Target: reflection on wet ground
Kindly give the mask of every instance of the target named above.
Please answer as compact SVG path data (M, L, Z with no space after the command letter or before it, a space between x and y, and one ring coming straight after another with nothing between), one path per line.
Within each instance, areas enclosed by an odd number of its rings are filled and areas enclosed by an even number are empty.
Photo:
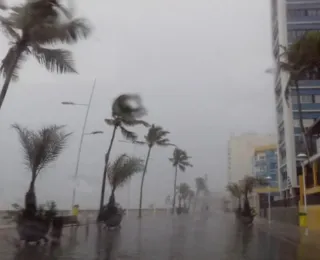
M75 260L161 260L210 260L214 259L223 260L307 260L320 259L320 251L306 247L272 235L255 227L249 228L244 228L236 223L232 214L214 213L200 216L190 216L186 215L170 217L162 214L146 217L141 221L132 216L125 220L121 231L108 231L99 229L96 225L91 225L88 237L85 228L79 228L77 232L69 230L65 230L61 247L39 246L30 246L18 250L9 239L1 239L0 252L1 260ZM1 231L1 235L11 239L14 233L12 229L11 233Z

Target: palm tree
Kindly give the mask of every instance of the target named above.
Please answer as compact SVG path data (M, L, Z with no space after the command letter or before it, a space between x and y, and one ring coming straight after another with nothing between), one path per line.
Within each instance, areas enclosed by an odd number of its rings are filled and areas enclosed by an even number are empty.
M102 213L104 203L105 189L107 173L107 168L111 151L115 137L117 129L120 129L122 134L125 139L132 141L136 141L137 137L136 133L128 130L125 126L134 126L139 125L150 126L145 121L137 119L146 115L146 110L143 105L140 95L126 94L122 94L116 98L113 102L112 107L112 118L108 119L105 119L106 124L113 127L113 131L108 149L105 155L105 163L102 182L100 201L99 213Z
M56 160L63 150L66 145L67 140L71 133L65 133L62 126L53 125L45 127L37 131L33 131L22 127L17 124L14 124L13 127L19 134L20 142L23 148L25 162L26 166L30 169L31 173L31 179L29 187L25 197L25 209L35 212L36 208L35 182L41 171L49 164Z
M176 147L173 152L173 157L169 159L175 169L174 185L173 192L172 208L172 212L170 213L174 214L175 209L176 195L177 179L178 169L183 172L185 171L187 167L193 167L193 165L189 162L190 156L188 156L187 152Z
M284 48L285 51L284 54L286 57L286 61L280 63L280 68L288 72L289 74L289 79L285 91L286 98L288 101L290 86L294 87L296 93L297 99L297 106L298 110L299 124L305 152L309 159L310 155L310 149L309 144L306 139L306 130L304 126L302 112L301 97L300 92L299 81L305 79L320 79L320 32L308 32L302 37L297 41L291 45L287 48Z
M111 193L109 199L108 205L114 207L115 205L115 192L117 188L121 187L135 174L142 171L143 169L143 161L140 159L136 157L130 157L125 154L122 154L116 158L113 163L109 164L107 168L107 171L109 183L111 187Z
M63 43L70 44L75 43L82 38L86 38L90 35L91 29L86 20L82 18L73 18L70 11L61 5L58 0L39 0L37 1L28 1L23 4L9 8L9 12L8 17L0 16L0 25L12 44L2 62L0 69L0 73L4 76L5 80L0 95L0 110L3 103L11 80L18 80L18 71L22 64L26 59L28 55L34 56L36 60L50 72L65 73L77 73L74 64L72 54L69 50L58 48L48 48L48 45L55 46L55 44ZM64 13L63 19L58 19L58 14ZM57 7L64 12L58 12L56 7Z
M226 189L231 195L232 196L238 200L238 210L240 213L241 209L241 201L242 191L240 185L236 183L229 183L226 187Z
M183 206L184 210L187 210L187 199L189 195L190 187L187 183L180 183L179 188L178 186L179 198L180 198L179 201L179 208L181 208L182 207L181 202L181 201L183 202Z
M247 216L247 215L251 214L251 209L248 196L253 192L254 187L260 186L264 186L268 184L267 180L263 178L261 178L250 176L245 176L243 180L241 180L241 184L240 182L242 193L243 191L244 199L243 214Z
M204 177L197 177L196 179L195 177L196 189L195 200L194 211L196 210L197 200L198 202L199 194L202 192L207 192L208 190L206 181Z
M140 190L139 207L139 213L138 217L141 218L142 216L142 207L143 191L143 187L145 176L147 169L150 156L152 148L155 146L167 146L174 145L170 143L168 138L165 137L169 134L169 132L164 130L161 126L155 126L154 124L149 128L148 133L145 137L145 141L135 141L134 143L140 144L143 145L147 145L148 147L147 155L143 172L141 180Z

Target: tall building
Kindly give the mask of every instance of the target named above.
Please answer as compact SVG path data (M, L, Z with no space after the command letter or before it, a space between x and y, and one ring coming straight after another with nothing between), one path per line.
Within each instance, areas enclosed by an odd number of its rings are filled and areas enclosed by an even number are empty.
M237 182L242 179L247 175L252 175L253 172L252 167L252 158L254 151L257 146L262 146L267 145L271 143L276 143L276 134L265 134L251 133L248 133L237 136L231 136L228 143L228 182Z
M261 146L255 148L252 160L253 172L253 176L266 179L267 182L269 187L273 187L278 188L278 176L277 171L278 173L277 160L277 146L274 144L271 145Z
M291 196L291 189L298 187L296 155L303 151L303 147L298 120L297 99L296 93L294 89L290 90L289 95L286 95L285 90L288 83L289 76L287 72L280 70L279 62L286 58L282 54L283 50L282 46L288 46L309 31L320 31L320 0L271 0L272 28L272 43L274 59L275 75L274 89L276 104L277 126L278 165L279 177L279 185L282 197L286 197ZM302 113L304 126L308 127L312 125L316 119L320 117L320 76L318 72L318 75L306 75L303 80L299 81L302 107Z

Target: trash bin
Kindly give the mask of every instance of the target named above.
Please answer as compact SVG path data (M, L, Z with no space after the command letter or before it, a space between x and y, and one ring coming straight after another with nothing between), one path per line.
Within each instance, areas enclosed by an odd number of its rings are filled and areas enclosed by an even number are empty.
M299 223L300 227L307 227L307 213L303 212L299 212Z

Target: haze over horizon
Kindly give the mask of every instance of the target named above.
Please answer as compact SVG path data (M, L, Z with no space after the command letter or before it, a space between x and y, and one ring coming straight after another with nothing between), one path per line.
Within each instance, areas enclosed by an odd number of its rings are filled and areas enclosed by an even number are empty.
M73 132L65 150L56 162L44 170L37 181L36 188L38 201L55 200L61 209L71 208L72 184L81 130L85 114L85 107L63 106L61 101L70 101L87 104L93 83L96 78L96 87L87 125L87 131L104 130L104 135L86 136L84 141L79 172L80 187L77 192L77 201L81 208L98 208L104 158L109 142L112 129L102 120L111 116L111 104L114 98L122 93L140 93L148 112L145 120L161 126L170 132L169 139L190 154L193 167L178 175L178 182L187 182L194 188L194 178L208 174L209 190L216 192L224 192L227 181L227 141L231 133L257 132L275 133L275 121L272 75L264 73L266 69L272 66L270 6L267 1L244 1L226 0L222 2L203 0L149 1L145 0L123 1L78 0L74 3L79 14L89 19L93 25L95 31L90 39L71 46L79 75L62 75L50 74L30 57L21 69L19 81L12 83L0 113L1 149L0 163L2 167L0 209L7 209L13 202L22 203L30 178L30 172L23 166L23 155L17 133L10 127L14 122L33 129L49 124L67 125L66 130ZM174 170L168 159L172 154L173 148L154 147L145 180L143 208L151 204L164 207L165 196L172 193ZM147 148L117 141L123 139L119 131L111 155L111 159L124 152L131 154L135 150L136 155L146 157ZM132 208L137 208L141 174L137 174L132 180L130 202ZM117 192L116 198L123 207L127 207L128 195L126 185ZM0 34L1 53L0 57L4 57L9 45L7 40ZM139 126L136 130L141 140L148 130ZM107 196L110 190L107 185Z

